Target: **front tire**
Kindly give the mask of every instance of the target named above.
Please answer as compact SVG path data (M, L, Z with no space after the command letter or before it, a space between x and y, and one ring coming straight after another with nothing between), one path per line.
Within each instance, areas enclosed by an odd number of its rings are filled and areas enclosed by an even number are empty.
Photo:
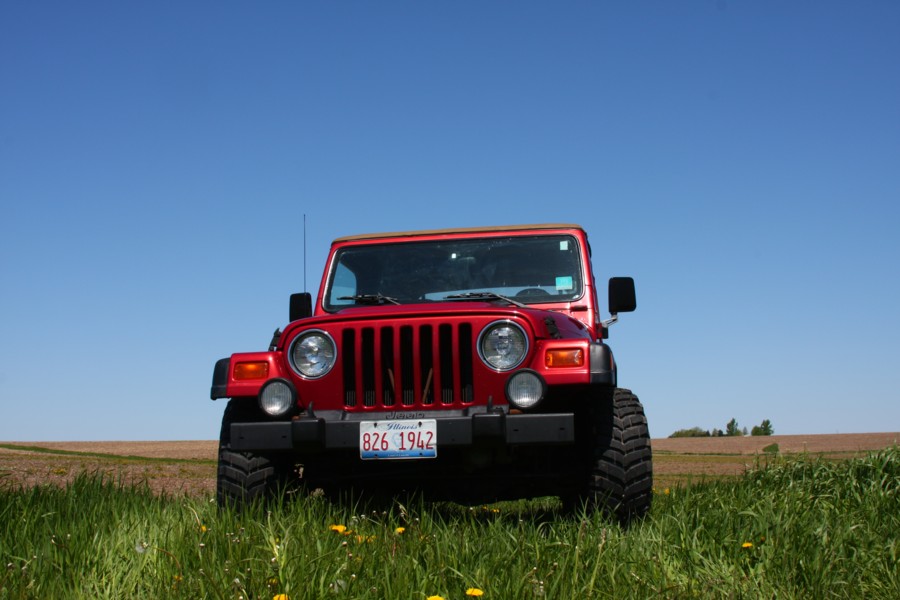
M630 390L617 388L614 392L611 406L605 407L594 417L593 450L593 460L588 483L588 500L590 504L613 516L624 526L644 516L650 509L652 497L652 459L649 430L643 407L638 398Z
M253 400L241 399L231 399L224 411L220 435L217 476L217 503L220 507L231 506L239 507L258 499L271 498L282 492L290 480L293 465L283 456L237 451L231 450L231 424L237 422L259 421L259 411L252 405Z

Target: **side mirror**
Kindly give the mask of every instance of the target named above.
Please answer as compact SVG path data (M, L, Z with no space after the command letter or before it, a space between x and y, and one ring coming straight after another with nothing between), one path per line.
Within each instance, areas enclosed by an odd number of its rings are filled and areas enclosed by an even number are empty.
M310 317L312 314L312 303L311 294L308 292L303 292L301 293L295 293L290 295L289 320L292 322L299 319Z
M620 312L630 312L636 310L636 297L633 277L614 277L609 280L608 294L609 308L610 314L614 315Z

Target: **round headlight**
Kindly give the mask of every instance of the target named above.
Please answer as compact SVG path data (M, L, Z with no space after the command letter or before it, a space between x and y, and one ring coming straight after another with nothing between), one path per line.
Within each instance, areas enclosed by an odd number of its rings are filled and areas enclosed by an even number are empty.
M506 391L507 398L510 404L520 409L527 409L532 408L542 400L546 390L546 385L544 381L538 374L533 371L527 370L521 370L512 375L507 382Z
M295 392L292 386L285 381L281 380L272 380L266 384L260 392L258 400L261 409L271 416L279 416L284 414L290 410L295 404Z
M483 330L480 336L478 346L480 358L489 366L499 371L505 371L517 367L524 359L528 350L528 340L526 334L520 326L510 321L500 321L492 324Z
M294 340L290 352L290 362L293 369L302 377L313 379L326 375L332 368L336 361L336 347L334 341L325 331L313 330L305 333Z

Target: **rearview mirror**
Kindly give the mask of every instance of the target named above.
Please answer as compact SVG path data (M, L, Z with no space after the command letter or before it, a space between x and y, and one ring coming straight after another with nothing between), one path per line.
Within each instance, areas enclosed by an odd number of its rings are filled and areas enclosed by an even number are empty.
M614 277L609 279L608 295L610 314L614 315L620 312L630 312L636 310L636 297L633 277Z
M289 319L292 322L299 319L306 318L312 315L312 303L310 292L294 293L290 296Z

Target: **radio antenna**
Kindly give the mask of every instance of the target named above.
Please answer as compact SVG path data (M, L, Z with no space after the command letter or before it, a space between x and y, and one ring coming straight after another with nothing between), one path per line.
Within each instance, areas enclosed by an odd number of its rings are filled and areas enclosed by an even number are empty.
M306 215L304 212L303 217L303 291L307 293L307 283L306 264L307 263L306 256Z

